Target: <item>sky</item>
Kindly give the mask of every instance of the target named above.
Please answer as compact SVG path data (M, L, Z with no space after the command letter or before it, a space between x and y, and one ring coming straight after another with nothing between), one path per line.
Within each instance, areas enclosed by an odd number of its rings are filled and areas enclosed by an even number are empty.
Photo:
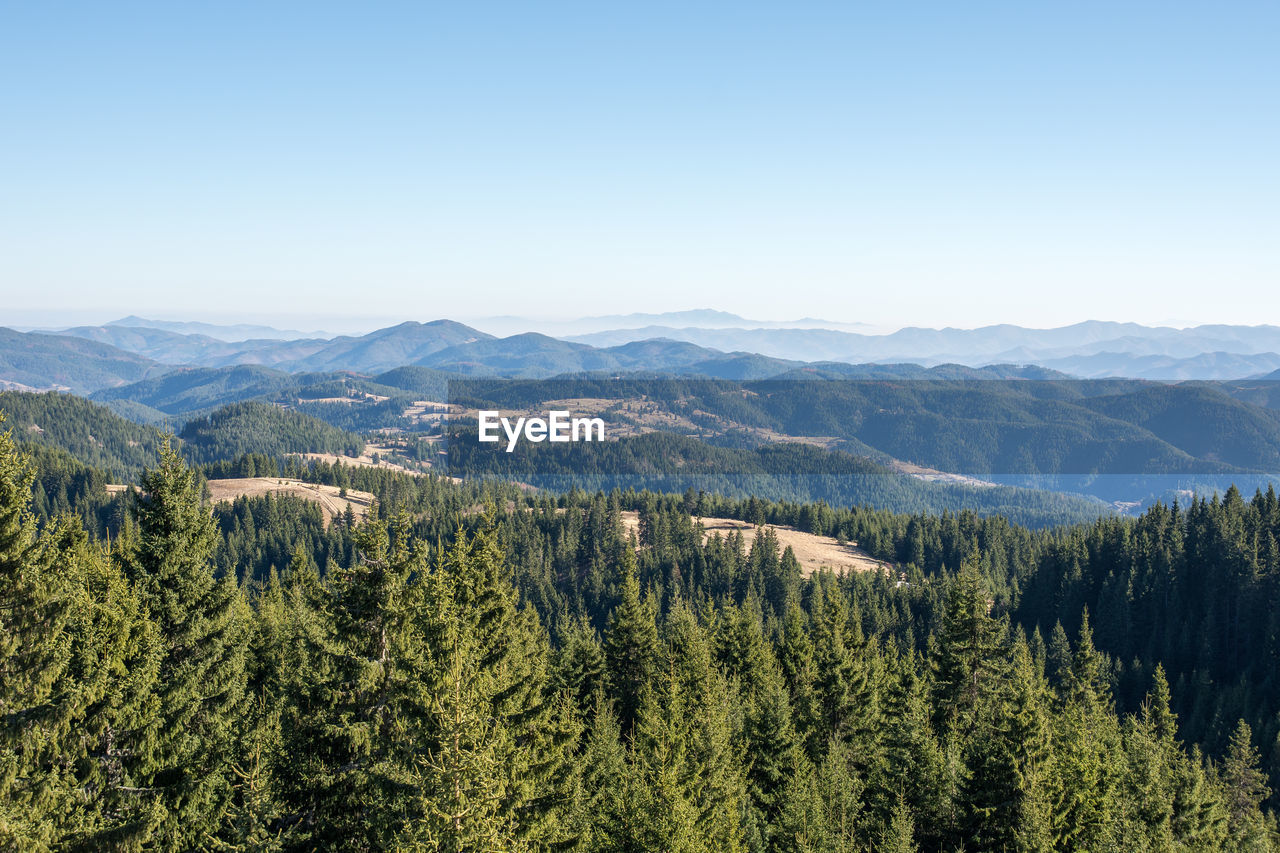
M0 324L102 321L123 315L265 319L314 329L370 317L570 316L715 308L763 320L814 317L887 326L1062 325L1090 318L1147 322L1280 323L1280 4L1272 2L664 3L24 3L0 1Z

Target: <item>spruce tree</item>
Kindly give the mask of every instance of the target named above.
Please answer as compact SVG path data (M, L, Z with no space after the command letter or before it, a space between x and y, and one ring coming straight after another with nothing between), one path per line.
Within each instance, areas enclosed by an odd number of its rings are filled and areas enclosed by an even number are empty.
M890 823L880 838L876 849L882 853L914 853L919 849L914 841L915 823L909 806L900 795L893 810Z
M571 818L576 775L570 759L581 732L575 705L567 695L550 693L547 666L549 651L546 636L531 610L518 608L508 566L490 529L469 540L461 535L425 584L425 605L421 611L427 655L416 701L426 710L422 728L416 735L417 751L422 757L415 771L416 806L422 818L399 840L400 845L447 850L543 849L572 842Z
M987 592L976 564L970 560L951 584L935 659L933 683L936 712L940 727L956 730L967 735L975 725L980 706L1003 675L1004 665L1002 654L1004 625L990 616Z
M572 814L568 822L570 834L578 840L579 849L593 853L611 853L636 849L636 827L637 815L633 807L637 792L626 750L621 741L621 729L609 703L599 693L596 707L591 715L592 723L578 762L581 770L575 789Z
M817 726L810 734L810 755L818 754L824 741L832 739L841 740L848 748L848 756L862 773L876 763L882 731L878 663L873 645L864 638L860 625L850 615L843 591L833 583L826 590L817 609L814 646L815 697L818 714Z
M1122 770L1118 725L1102 675L1102 655L1094 648L1088 616L1084 614L1070 674L1071 689L1056 717L1055 747L1050 768L1054 798L1053 821L1056 844L1063 848L1112 849L1117 845L1120 814L1119 787Z
M91 542L77 521L59 525L52 538L60 563L74 580L67 632L71 642L70 664L62 676L67 707L74 709L71 724L75 736L65 741L62 760L69 765L75 794L61 831L60 850L139 849L151 840L166 811L160 798L148 787L140 769L162 721L156 684L165 647L156 625L149 619L136 593L99 544Z
M652 610L641 598L639 584L634 571L628 571L624 578L621 599L610 616L604 647L610 693L617 703L617 715L625 733L630 733L637 719L642 695L655 673L658 655L658 639Z
M376 850L394 845L412 801L413 737L407 728L420 724L426 713L418 696L427 654L418 620L419 592L408 584L411 576L423 574L425 563L410 544L408 518L399 516L391 522L377 520L366 523L356 534L357 561L334 572L326 590L317 590L305 569L293 579L293 621L299 634L302 658L287 685L288 699L282 723L286 756L279 773L292 847L302 850Z
M209 509L202 503L200 486L177 452L166 442L158 466L142 478L143 495L134 504L138 536L122 556L123 565L160 632L164 645L156 686L161 723L143 770L150 787L157 789L167 813L157 832L156 843L173 850L209 846L220 830L232 791L231 770L239 717L245 703L246 647L242 605L234 578L216 579L211 564L217 537Z
M1265 776L1258 768L1259 756L1252 743L1252 731L1244 721L1240 720L1230 736L1227 752L1219 769L1224 788L1229 832L1239 850L1264 850L1277 840L1264 818L1260 806L1270 793Z
M67 806L66 781L58 767L70 710L61 677L70 663L70 638L65 630L70 591L60 573L53 571L54 555L37 540L35 520L29 509L33 474L8 432L0 433L0 848L45 850L57 834L57 814Z

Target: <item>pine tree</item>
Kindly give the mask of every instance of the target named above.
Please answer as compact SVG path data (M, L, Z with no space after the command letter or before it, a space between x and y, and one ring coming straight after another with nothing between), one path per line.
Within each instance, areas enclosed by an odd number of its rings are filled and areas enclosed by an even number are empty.
M1228 838L1227 811L1218 780L1211 776L1198 747L1192 747L1190 754L1185 760L1178 762L1178 771L1175 777L1172 828L1176 843L1186 849L1200 851L1215 851L1224 849Z
M817 771L802 752L799 756L796 772L788 779L783 798L783 809L773 841L773 849L782 853L807 853L832 849L832 845L827 842L831 832L827 822L827 809L818 784Z
M739 752L745 765L746 787L750 806L758 816L761 839L768 846L780 835L788 783L798 770L801 758L800 745L792 723L790 705L780 673L771 671L748 700L744 709L742 748Z
M876 849L885 853L915 853L918 849L914 839L915 825L910 808L900 795L893 810L890 823L880 838Z
M816 754L823 740L838 739L847 746L849 758L864 772L878 761L881 715L877 665L874 648L863 636L860 626L850 618L843 592L837 586L826 590L816 620L814 648L815 696L818 713L817 727L811 734L810 754Z
M934 696L937 718L940 728L957 730L967 735L975 724L980 705L1003 673L1002 646L1005 632L1003 624L990 616L986 590L975 563L970 560L951 585L934 663Z
M816 693L814 687L816 676L814 671L813 646L803 613L797 604L791 604L783 620L782 636L778 650L778 659L784 681L790 695L794 722L801 743L816 745L819 741L817 730L820 724ZM816 756L816 752L810 752L811 759Z
M418 689L426 714L417 752L424 755L413 778L422 819L398 840L403 846L450 850L543 849L572 842L571 823L575 778L571 756L581 733L575 705L567 695L552 696L548 689L546 636L531 611L518 609L510 572L490 530L470 540L460 535L445 560L428 578L422 616L429 657Z
M1255 850L1266 849L1276 840L1269 831L1260 808L1261 804L1270 794L1265 775L1258 769L1259 754L1252 744L1252 731L1244 721L1240 719L1230 738L1226 755L1221 764L1220 773L1225 792L1228 826L1231 837L1239 850Z
M560 648L556 654L552 675L552 687L558 691L567 691L576 704L581 715L588 717L594 712L598 698L604 692L606 676L604 652L596 632L585 619L581 617L572 621Z
M411 575L421 575L426 564L410 545L408 519L401 516L390 522L378 520L367 523L356 533L357 561L334 572L325 591L314 589L314 576L304 570L290 578L291 619L302 647L300 664L288 680L284 716L285 760L279 770L282 795L295 849L373 850L393 845L411 801L413 762L408 749L413 740L405 728L420 724L425 712L417 698L424 668L423 635L418 625L419 593L408 582Z
M838 853L851 853L864 847L860 834L863 821L865 782L853 770L853 758L847 746L842 741L833 738L825 755L816 772L816 784L821 804L823 833L821 842L816 849Z
M65 629L68 612L68 591L64 579L52 569L54 555L37 540L35 520L29 509L33 476L24 458L18 454L9 432L0 433L0 848L46 850L57 832L57 814L66 807L65 781L58 766L70 710L60 678L70 663L70 639Z
M581 772L575 789L572 814L569 820L569 834L578 839L580 849L594 853L609 853L634 849L636 833L635 824L637 817L632 806L637 794L626 751L621 742L621 730L610 705L598 694L596 708L591 715L592 723L579 762Z
M68 709L74 709L71 724L75 737L64 742L62 760L69 766L74 798L61 831L59 846L63 850L136 849L148 842L165 814L162 802L139 775L147 750L154 744L161 719L156 683L165 647L156 625L148 617L131 585L98 544L92 543L78 523L60 524L52 538L58 562L73 580L67 633L71 641L70 664L62 676Z
M728 697L714 689L705 693L678 672L676 660L670 660L652 689L645 692L634 734L632 750L633 773L637 781L633 843L640 849L706 853L741 850L739 819L742 807L742 792L732 766L727 762L730 739L724 704Z
M459 853L472 850L510 851L519 849L513 815L503 813L503 800L509 796L503 762L511 750L510 734L492 714L488 699L498 690L497 673L483 665L483 650L463 613L452 573L437 570L428 581L427 603L433 624L429 634L432 656L424 701L429 717L426 751L413 775L419 816L397 837L396 846L402 849Z
M165 648L157 678L157 698L162 720L148 762L141 768L150 786L158 790L167 815L155 838L158 844L175 849L208 845L217 834L232 791L230 764L236 740L237 718L245 702L246 659L245 628L239 591L232 578L215 579L211 562L217 537L210 512L202 502L200 486L179 455L166 442L158 467L143 476L143 497L136 502L137 538L122 556L123 566L159 629Z
M607 663L610 694L617 703L617 713L624 732L629 733L634 726L639 710L642 695L655 673L658 655L658 639L652 611L641 599L639 584L634 571L629 571L624 578L621 600L611 615L605 641L605 658Z
M921 841L927 845L940 845L951 811L945 781L945 755L933 727L928 683L920 676L923 666L913 651L899 657L885 694L885 714L884 759L874 779L875 798L874 807L879 821L886 826L890 823L897 799L902 797L918 819Z
M1169 705L1169 694L1162 667L1157 665L1152 687L1138 714L1128 720L1125 729L1125 749L1129 765L1124 779L1125 793L1123 800L1133 826L1129 834L1135 836L1140 834L1144 842L1157 849L1168 849L1175 844L1173 832L1174 806L1173 790L1177 762L1181 756L1174 738L1175 723Z
M1055 747L1049 772L1054 793L1053 821L1056 843L1060 848L1112 849L1116 846L1119 816L1118 788L1121 772L1118 724L1110 706L1110 698L1103 680L1101 656L1094 647L1088 617L1085 612L1071 669L1071 691L1056 718Z

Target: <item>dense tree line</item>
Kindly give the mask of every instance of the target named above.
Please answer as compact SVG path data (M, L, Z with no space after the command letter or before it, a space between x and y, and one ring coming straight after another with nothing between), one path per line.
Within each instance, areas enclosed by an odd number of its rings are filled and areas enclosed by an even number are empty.
M1086 597L1091 570L1062 574L1062 590L1039 592L1049 557L1107 548L1106 525L1041 534L969 515L914 518L809 506L809 523L841 535L878 528L880 549L922 548L899 574L805 575L766 528L748 549L739 537L702 539L697 512L735 507L704 495L582 494L520 502L495 489L438 482L410 496L433 513L386 505L361 526L334 522L351 546L318 571L313 517L297 524L290 561L257 580L219 567L220 550L248 533L308 518L299 507L272 499L209 512L196 474L165 448L110 543L87 535L75 517L38 524L30 509L33 474L5 435L0 455L0 847L23 850L660 850L669 851L1274 849L1277 838L1257 732L1238 720L1212 758L1184 738L1166 670L1151 667L1135 710L1117 705L1114 663L1098 646L1105 633L1102 602L1046 635L1022 624L1043 599L1064 616ZM1269 522L1274 495L1247 503L1233 496L1147 523L1181 528L1186 559L1245 569L1208 531L1228 532L1253 511ZM1229 609L1216 617L1214 656L1239 654L1246 614ZM735 510L766 517L807 510L743 501ZM620 519L626 508L640 513L634 537Z
M618 420L627 420L628 402L645 401L714 437L732 436L736 427L745 427L792 436L825 436L843 440L848 451L867 456L867 450L945 471L971 474L1080 475L1233 474L1274 471L1280 460L1280 412L1236 398L1230 383L1159 383L1134 380L963 380L774 379L740 382L694 378L595 378L531 381L461 380L450 383L451 401L473 408L537 409L547 400L587 398L615 401Z
M757 496L777 501L875 505L900 513L968 508L988 514L1000 513L1029 526L1046 526L1091 520L1108 509L1099 501L1055 492L920 480L852 454L799 443L783 443L752 447L721 446L685 436L658 431L599 443L522 445L517 452L507 453L504 445L480 445L473 429L461 430L448 441L447 471L466 478L487 477L515 481L558 492L575 487L607 491L617 487L680 493L692 488L731 497Z

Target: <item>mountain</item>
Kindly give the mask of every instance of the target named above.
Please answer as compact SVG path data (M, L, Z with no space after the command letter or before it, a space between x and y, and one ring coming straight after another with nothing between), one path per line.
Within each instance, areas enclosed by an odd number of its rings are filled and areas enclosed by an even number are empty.
M281 351L282 342L274 340L229 342L198 334L187 334L152 328L118 325L73 327L52 333L95 341L172 365L196 364L215 365L230 363L251 363L261 360L263 352L274 353Z
M489 338L485 334L453 321L438 320L426 323L408 322L357 337L309 338L286 340L262 338L228 341L205 335L118 324L98 327L73 327L56 334L92 340L130 351L167 364L212 367L251 364L277 368L288 372L346 370L371 373L418 362L434 352L459 344ZM259 327L236 327L247 330Z
M903 376L886 379L810 380L793 373L786 379L740 382L662 377L609 379L604 377L564 378L541 382L461 380L450 385L451 401L469 409L492 408L526 414L542 411L549 400L574 399L606 419L611 437L661 430L722 444L751 446L783 440L842 450L930 477L942 472L1009 484L1087 493L1110 500L1141 500L1178 488L1225 489L1233 478L1250 491L1280 473L1280 413L1237 399L1214 383L1161 384L1130 380L940 379L914 373L925 369L909 365ZM947 367L934 375L981 373L981 369Z
M1025 524L1042 525L1092 520L1108 512L1106 505L1095 499L1016 488L948 482L933 482L907 476L858 456L797 443L774 444L756 447L726 447L670 433L650 433L592 445L525 445L515 452L492 451L458 433L448 443L447 470L451 475L475 478L497 478L561 492L579 489L602 491L640 489L679 494L689 491L744 498L769 494L772 499L802 502L822 500L833 506L866 505L914 512L968 509L980 515L997 513Z
M720 378L743 379L767 378L803 365L798 362L775 359L744 352L727 353L679 341L656 339L632 342L615 347L599 348L568 342L537 333L526 333L505 338L472 342L435 353L419 362L439 370L470 376L505 376L517 378L549 378L557 375L600 372L633 372L690 374Z
M823 328L872 334L881 331L877 326L861 323L849 323L810 318L786 321L748 319L734 313L710 309L697 309L659 313L635 313L623 315L608 315L566 319L529 318L513 316L484 317L471 320L471 324L500 337L527 332L537 332L559 337L590 334L609 330L650 326L665 327L696 327L708 329L731 328Z
M1209 352L1186 357L1159 355L1139 355L1117 352L1104 352L1092 355L1083 355L1064 358L1047 358L1039 361L1042 365L1083 378L1125 377L1164 380L1200 379L1228 379L1248 376L1267 369L1280 368L1280 355L1275 352L1248 354L1221 352Z
M306 333L293 330L283 330L264 325L244 324L218 324L184 321L168 321L142 318L135 315L131 315L104 325L162 330L185 335L198 335L228 342L244 341L254 339L267 339L290 340L305 338L330 338L334 335L318 331Z
M421 364L434 354L468 344L492 340L492 336L457 322L446 320L437 320L425 323L410 321L361 336L335 338L303 357L273 363L282 369L293 371L324 371L345 370L366 373L378 373L409 364Z
M1219 389L1205 385L1188 384L1176 386L1160 385L1149 386L1129 393L1096 397L1083 401L1081 405L1107 416L1141 427L1192 456L1213 462L1221 462L1255 470L1280 472L1280 412L1255 406L1233 399Z
M276 393L292 383L270 373L229 370L234 367L256 366L286 374L312 373L374 375L412 365L460 376L539 378L581 373L662 373L742 380L772 378L1055 378L1065 374L1087 378L1124 377L1165 380L1224 379L1264 375L1280 370L1280 327L1203 326L1187 330L1128 323L1088 322L1051 330L1002 325L967 330L906 328L883 336L820 328L721 328L650 326L559 338L532 331L500 338L455 321L407 322L359 336L286 340L263 338L229 341L202 334L131 325L144 319L132 317L103 326L76 326L56 334L5 332L0 336L0 386L21 389L61 388L88 394L156 378L179 367L186 372L168 381L100 398L144 421L201 409L200 399L212 405ZM629 320L661 316L724 323L742 319L726 312L689 312L673 315L628 315ZM221 369L223 374L190 372Z
M587 345L571 343L537 333L525 333L501 339L488 337L482 340L470 341L435 352L418 363L438 369L465 375L540 378L565 373L616 369L620 366L618 361L601 350Z
M253 365L242 365L233 367L209 368L182 368L127 386L102 390L92 396L96 402L132 401L167 415L180 415L247 399L276 393L301 385L298 378L282 371Z
M57 389L83 394L136 381L162 372L167 368L152 359L105 344L76 338L32 332L23 333L0 327L0 380L38 390Z
M230 342L199 334L186 334L159 329L118 325L74 327L51 333L97 341L171 365L198 365L211 367L241 364L259 364L270 365L298 362L321 350L329 344L327 339L307 338L294 340L256 339Z
M832 361L852 363L907 361L928 365L951 362L973 366L996 363L1032 363L1075 374L1074 366L1089 376L1142 376L1150 378L1231 378L1254 375L1278 366L1275 353L1280 352L1280 326L1205 326L1188 329L1142 326L1138 324L1092 321L1054 329L1030 329L1006 324L972 329L931 329L908 327L889 334L876 335L829 329L642 326L622 328L565 337L571 341L601 347L614 347L634 341L658 338L684 342L725 351L745 351L775 358L806 362Z
M394 369L373 378L375 383L409 392L416 399L440 401L447 399L448 393L447 388L450 380L456 378L451 374L416 365L411 365Z

